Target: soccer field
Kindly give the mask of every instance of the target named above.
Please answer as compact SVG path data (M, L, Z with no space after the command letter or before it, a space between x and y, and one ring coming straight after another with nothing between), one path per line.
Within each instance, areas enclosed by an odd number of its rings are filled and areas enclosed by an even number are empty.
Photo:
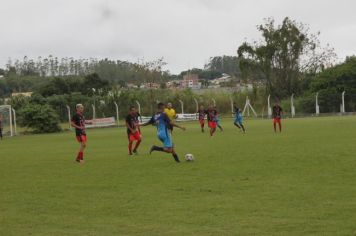
M159 153L147 154L151 144L160 144L156 139L155 128L150 126L142 128L144 138L138 156L128 157L127 152L126 130L122 128L88 130L88 145L84 166L74 162L78 146L72 131L59 134L23 136L5 139L0 145L0 235L152 235L324 235L356 235L356 117L331 117L326 118L292 119L283 120L284 129L282 134L274 134L271 120L249 120L245 122L248 134L243 134L233 127L231 119L223 119L224 132L217 131L216 136L210 139L207 132L202 134L197 123L184 123L188 131L174 130L173 139L182 163L177 164L170 155ZM183 161L185 153L193 153L196 160L192 163Z

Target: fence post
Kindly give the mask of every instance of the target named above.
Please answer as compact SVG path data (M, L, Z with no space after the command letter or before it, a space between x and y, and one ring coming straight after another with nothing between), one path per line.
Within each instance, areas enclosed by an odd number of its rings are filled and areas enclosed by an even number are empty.
M181 114L184 114L184 104L182 100L179 100L179 101L181 105Z
M13 107L9 106L9 112L10 126L10 133L12 138L13 136L13 127L12 122L13 124L12 120L13 122L12 117L12 110L11 112L12 108Z
M319 94L317 91L316 95L315 100L316 98L316 103L315 107L316 111L316 115L319 115L320 114L320 110L318 102L318 98Z
M234 111L235 113L234 108L234 104L233 100L231 96L229 96L231 107L232 118L233 116L234 118Z
M93 114L93 119L92 117L93 121L94 123L96 118L96 113L95 106L96 105L92 104Z
M196 113L198 113L199 109L199 105L197 99L195 98L193 98L195 102L196 106Z
M71 128L71 113L70 106L68 105L66 105L68 117L69 127L70 130Z
M295 115L294 98L294 94L292 94L291 99L291 115L293 119Z
M341 113L345 113L345 91L343 91L342 96L341 112Z
M268 118L271 118L272 116L272 111L270 101L271 94L270 96L269 94L268 99Z
M216 101L213 97L211 100L213 102L214 108L216 105Z
M119 112L118 105L115 101L114 104L116 109L116 113L117 125L119 125Z
M138 100L135 101L138 107L138 111L141 116L141 106Z
M12 108L13 115L14 125L14 135L17 135L17 128L16 117L16 113L15 109Z

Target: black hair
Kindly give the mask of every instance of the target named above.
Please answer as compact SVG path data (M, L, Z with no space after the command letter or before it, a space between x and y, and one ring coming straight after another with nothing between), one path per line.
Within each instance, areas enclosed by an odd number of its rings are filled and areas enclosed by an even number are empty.
M166 106L165 105L165 104L160 102L160 103L157 104L157 108L160 109Z

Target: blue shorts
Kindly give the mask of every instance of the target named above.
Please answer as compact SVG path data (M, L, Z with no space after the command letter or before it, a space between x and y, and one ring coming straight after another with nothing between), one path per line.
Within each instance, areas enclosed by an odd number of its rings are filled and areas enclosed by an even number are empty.
M163 134L158 134L158 138L163 144L165 148L172 148L173 146L173 144L169 135Z
M243 118L241 117L236 117L234 123L242 124L243 122Z

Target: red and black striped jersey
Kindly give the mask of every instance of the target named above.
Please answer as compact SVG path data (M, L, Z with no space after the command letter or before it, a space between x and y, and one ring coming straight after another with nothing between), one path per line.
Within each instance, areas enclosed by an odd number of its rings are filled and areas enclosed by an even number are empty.
M199 120L204 120L205 119L206 111L204 110L198 110L198 116Z
M206 116L207 114L207 119L209 122L216 121L217 119L217 114L218 114L216 110L214 109L209 110L209 109L205 111Z
M77 113L74 115L73 116L71 121L77 126L82 127L84 128L82 129L75 128L76 134L76 136L86 135L85 130L85 119L83 115L84 114Z

